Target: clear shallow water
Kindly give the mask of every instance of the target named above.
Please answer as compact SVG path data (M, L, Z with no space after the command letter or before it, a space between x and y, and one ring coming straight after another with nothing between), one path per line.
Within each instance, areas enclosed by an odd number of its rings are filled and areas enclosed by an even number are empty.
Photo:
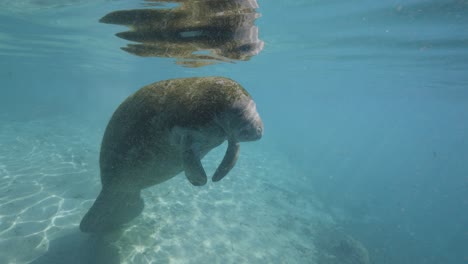
M121 51L127 42L114 36L125 28L96 22L110 11L140 6L126 1L72 1L68 2L2 1L0 14L0 112L0 263L93 263L201 263L337 263L347 251L338 246L350 236L366 247L372 263L465 263L467 258L468 148L468 96L467 1L359 1L353 4L340 1L295 1L259 2L261 17L256 23L265 46L262 52L247 62L225 63L199 68L182 68L171 59L140 58ZM225 180L199 188L191 187L182 175L145 191L146 210L114 244L97 241L79 232L77 226L99 191L98 158L100 140L109 117L122 100L142 86L163 79L219 74L237 80L253 95L265 124L265 135L261 141L242 145L239 163ZM221 146L203 160L209 175L215 168L225 150Z

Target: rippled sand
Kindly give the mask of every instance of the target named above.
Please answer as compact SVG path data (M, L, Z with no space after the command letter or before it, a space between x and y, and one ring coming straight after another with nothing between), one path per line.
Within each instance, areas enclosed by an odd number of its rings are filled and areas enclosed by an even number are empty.
M0 120L0 263L167 263L317 263L317 228L322 225L333 226L333 219L320 210L320 205L301 183L301 176L281 154L266 150L266 142L242 143L240 158L237 165L227 177L218 183L209 182L203 187L192 187L182 174L167 182L144 190L143 195L146 205L143 214L128 225L124 231L101 238L80 233L77 225L96 197L100 189L98 170L98 154L103 127L90 127L86 123L70 122L70 118L64 117L49 120L16 122ZM226 150L224 145L208 155L203 162L208 173L212 174Z

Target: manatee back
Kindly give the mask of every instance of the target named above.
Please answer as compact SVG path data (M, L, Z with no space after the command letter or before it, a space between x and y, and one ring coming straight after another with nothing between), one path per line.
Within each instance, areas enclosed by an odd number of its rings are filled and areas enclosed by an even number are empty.
M214 119L215 115L228 111L236 101L250 99L250 96L245 89L233 80L221 77L205 77L201 78L188 78L168 80L155 83L144 87L135 93L135 97L140 98L144 98L148 100L153 113L159 113L161 117L170 117L165 119L164 125L171 126L198 127L210 122Z

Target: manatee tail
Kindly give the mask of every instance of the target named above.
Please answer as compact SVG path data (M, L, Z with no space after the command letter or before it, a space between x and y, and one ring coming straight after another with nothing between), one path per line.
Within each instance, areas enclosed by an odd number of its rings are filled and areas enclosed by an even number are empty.
M140 192L114 192L102 190L93 205L80 222L80 231L87 233L108 233L117 230L141 214L144 207L144 202L140 196Z

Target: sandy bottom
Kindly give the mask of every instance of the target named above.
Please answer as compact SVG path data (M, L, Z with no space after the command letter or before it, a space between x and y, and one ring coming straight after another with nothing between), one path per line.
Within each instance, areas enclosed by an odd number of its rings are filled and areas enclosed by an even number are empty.
M101 238L83 234L78 229L78 224L96 197L100 189L98 169L98 156L103 127L91 127L84 123L72 123L69 118L63 117L48 120L15 122L0 120L0 263L101 263L106 264L129 263L321 263L368 263L367 254L361 244L340 231L333 218L322 210L322 206L301 182L302 175L279 153L266 150L266 142L249 143L241 145L241 154L237 165L226 178L217 183L210 182L202 187L192 187L182 174L167 182L144 190L145 209L142 215L133 221L121 232ZM203 161L207 174L212 174L222 158L225 150L224 145L209 154Z

